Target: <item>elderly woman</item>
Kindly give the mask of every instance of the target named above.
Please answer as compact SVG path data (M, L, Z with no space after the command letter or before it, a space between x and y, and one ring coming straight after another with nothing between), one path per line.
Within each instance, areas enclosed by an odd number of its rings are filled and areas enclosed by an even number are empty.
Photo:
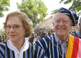
M6 41L0 44L0 58L6 58L4 57L9 58L46 58L45 54L44 53L43 49L42 49L38 46L36 44L34 45L30 43L29 42L28 40L30 35L32 34L32 25L31 25L29 20L28 19L28 18L25 13L21 12L16 12L18 11L14 12L13 12L7 15L6 20L4 23L4 28L7 35L9 39L9 40Z

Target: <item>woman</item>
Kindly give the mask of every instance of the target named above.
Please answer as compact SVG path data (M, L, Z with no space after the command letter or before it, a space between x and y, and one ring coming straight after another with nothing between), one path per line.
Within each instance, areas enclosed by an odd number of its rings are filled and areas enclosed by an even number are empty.
M9 58L46 58L46 57L43 50L39 47L36 45L34 45L30 43L29 42L28 40L30 36L32 33L32 25L31 25L29 20L25 13L21 12L13 12L9 14L8 14L6 18L6 21L4 23L4 28L7 35L9 39L9 40L6 41L0 44L0 58L6 58L4 57Z

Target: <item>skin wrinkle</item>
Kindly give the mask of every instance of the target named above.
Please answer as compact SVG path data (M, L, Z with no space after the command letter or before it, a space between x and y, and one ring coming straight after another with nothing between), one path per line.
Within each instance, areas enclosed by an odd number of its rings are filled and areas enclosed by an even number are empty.
M68 34L70 29L71 29L72 25L73 25L69 17L66 15L62 13L56 13L54 16L53 23L52 21L54 28L55 32L57 36L62 42L62 43L67 39L68 35L66 34Z

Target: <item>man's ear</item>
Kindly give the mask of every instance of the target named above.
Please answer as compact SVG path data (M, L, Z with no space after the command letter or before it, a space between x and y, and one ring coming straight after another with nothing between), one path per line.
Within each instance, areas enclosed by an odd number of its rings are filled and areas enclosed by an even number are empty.
M71 23L71 28L73 25L73 23Z

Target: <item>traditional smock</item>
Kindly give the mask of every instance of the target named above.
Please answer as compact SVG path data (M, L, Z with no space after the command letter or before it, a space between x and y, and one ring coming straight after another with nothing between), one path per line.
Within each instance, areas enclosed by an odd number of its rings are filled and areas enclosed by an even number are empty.
M55 34L54 34L50 36L48 36L46 37L37 41L36 44L37 44L42 48L44 48L45 52L49 58L81 58L81 39L78 38L74 36L70 35L68 35L68 43L67 40L65 41L67 42L66 45L67 45L65 49L66 49L66 53L63 53L64 50L62 50L62 46L60 45L59 44L55 39Z
M17 51L17 49L12 43L10 40L8 40L0 44L0 58L47 58L45 55L44 50L39 47L38 45L29 43L27 39L26 38L24 44L19 51L18 49Z

